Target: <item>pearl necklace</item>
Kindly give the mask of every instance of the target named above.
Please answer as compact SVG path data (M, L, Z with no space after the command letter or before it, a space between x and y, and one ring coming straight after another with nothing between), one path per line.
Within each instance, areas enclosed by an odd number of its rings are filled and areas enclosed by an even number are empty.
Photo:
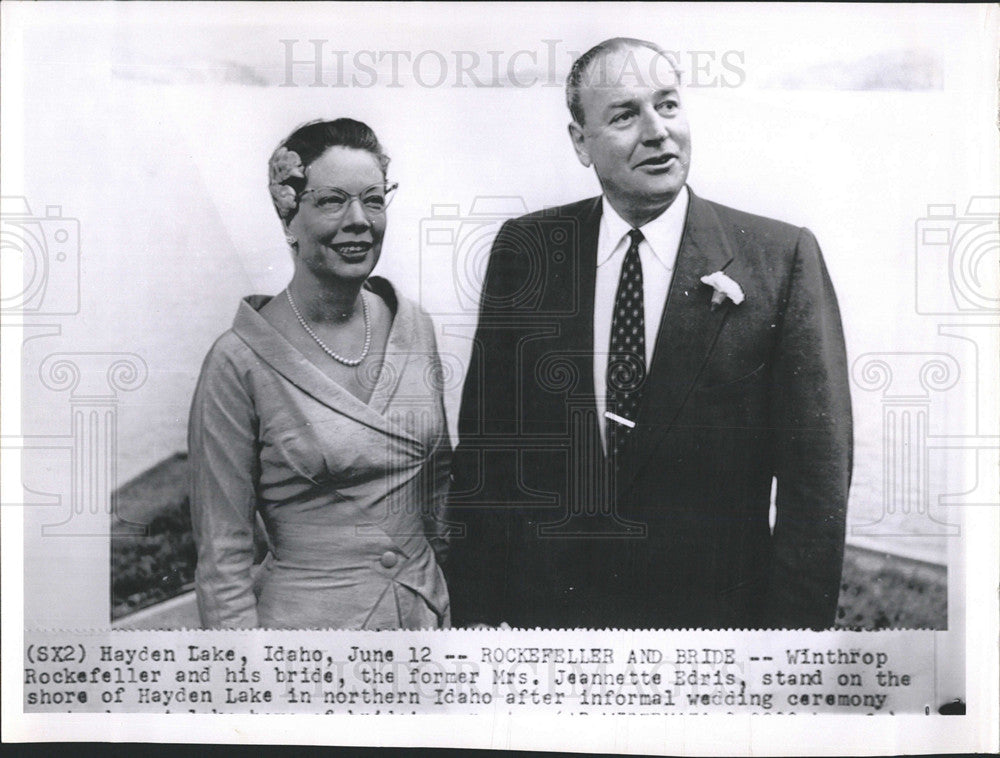
M325 344L308 324L300 313L293 299L289 289L285 289L285 293L292 310L300 324L325 353L340 363L350 367L357 367L367 356L371 347L372 333L367 300L364 296L364 291L361 292L365 330L365 340L361 355L356 359L349 359L340 355Z

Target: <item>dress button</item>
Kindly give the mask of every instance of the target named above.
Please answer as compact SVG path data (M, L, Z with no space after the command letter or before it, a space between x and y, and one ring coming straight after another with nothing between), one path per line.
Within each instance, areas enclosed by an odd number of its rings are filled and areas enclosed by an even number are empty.
M397 554L391 551L387 551L380 557L380 562L383 567L387 569L393 568L398 562L398 558Z

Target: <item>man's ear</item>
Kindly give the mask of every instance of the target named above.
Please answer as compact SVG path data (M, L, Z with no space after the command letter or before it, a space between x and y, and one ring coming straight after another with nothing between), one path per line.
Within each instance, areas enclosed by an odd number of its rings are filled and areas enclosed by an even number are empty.
M568 129L571 140L578 159L583 166L589 168L592 163L589 153L586 146L586 141L582 126L574 121L568 125Z

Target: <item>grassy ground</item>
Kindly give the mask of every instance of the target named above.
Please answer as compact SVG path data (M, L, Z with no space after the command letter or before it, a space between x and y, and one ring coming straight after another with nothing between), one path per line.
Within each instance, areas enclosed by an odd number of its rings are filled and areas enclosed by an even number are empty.
M190 588L193 582L196 554L192 537L187 492L186 458L178 454L158 464L118 490L116 516L112 525L111 552L111 606L114 619L170 598Z
M112 618L116 619L191 589L194 576L195 552L190 527L185 456L178 454L161 462L121 488L117 494L117 517L112 530L111 560ZM837 621L839 627L855 629L914 628L945 629L947 622L947 587L945 567L847 545Z
M947 580L945 567L847 545L837 619L837 626L860 629L913 628L947 629Z

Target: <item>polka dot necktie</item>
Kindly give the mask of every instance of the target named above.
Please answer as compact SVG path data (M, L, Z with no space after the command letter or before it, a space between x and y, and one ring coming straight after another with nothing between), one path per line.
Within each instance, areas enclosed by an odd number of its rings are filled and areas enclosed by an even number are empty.
M631 242L624 259L614 305L607 376L607 398L606 439L609 459L615 461L636 419L646 372L645 355L645 333L642 266L639 255L639 244L644 239L641 231L634 229L629 232Z

